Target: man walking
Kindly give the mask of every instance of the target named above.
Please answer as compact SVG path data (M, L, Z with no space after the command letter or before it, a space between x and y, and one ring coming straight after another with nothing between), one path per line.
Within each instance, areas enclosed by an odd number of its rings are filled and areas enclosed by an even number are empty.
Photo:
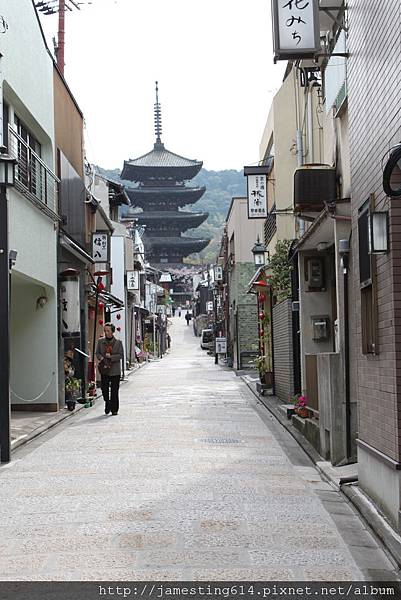
M101 375L101 387L102 393L105 403L105 414L117 415L119 408L119 389L121 374L121 361L123 358L123 347L122 342L114 337L115 327L112 323L105 323L104 330L105 337L99 339L97 344L96 353L99 371ZM110 386L111 388L111 397L110 394Z

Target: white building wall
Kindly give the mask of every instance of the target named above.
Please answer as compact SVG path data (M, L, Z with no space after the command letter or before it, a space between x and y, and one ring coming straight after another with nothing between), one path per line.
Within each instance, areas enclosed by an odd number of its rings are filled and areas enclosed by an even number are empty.
M13 404L21 404L36 397L36 403L57 405L58 398L57 335L57 224L32 204L29 200L14 189L10 189L8 193L9 211L9 248L18 251L16 264L13 268L11 299L11 383ZM30 130L41 144L43 161L54 172L54 112L53 89L53 63L45 44L31 0L0 0L0 13L9 27L1 37L1 51L0 68L4 98L10 106L10 125L14 122L13 115L17 114L26 127ZM38 296L47 296L47 304L42 308L37 307Z

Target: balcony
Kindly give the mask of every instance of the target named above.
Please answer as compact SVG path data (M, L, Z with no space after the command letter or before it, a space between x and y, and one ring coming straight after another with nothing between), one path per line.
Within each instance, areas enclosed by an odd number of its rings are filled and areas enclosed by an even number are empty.
M58 220L57 209L57 200L59 179L56 176L46 165L43 161L13 129L9 126L9 154L17 160L17 164L15 174L15 186L18 191L26 197L40 209L53 219Z

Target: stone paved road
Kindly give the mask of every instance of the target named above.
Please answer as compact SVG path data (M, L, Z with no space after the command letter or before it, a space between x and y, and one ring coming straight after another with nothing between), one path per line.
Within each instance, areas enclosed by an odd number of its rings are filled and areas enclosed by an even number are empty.
M175 317L171 331L173 347L170 355L140 370L121 390L121 410L118 417L105 416L101 404L80 414L15 453L13 463L0 469L0 579L55 580L152 580L165 579L192 580L206 579L261 580L394 578L393 566L342 496L325 483L286 431L260 406L242 381L231 371L219 366L201 348L182 318Z

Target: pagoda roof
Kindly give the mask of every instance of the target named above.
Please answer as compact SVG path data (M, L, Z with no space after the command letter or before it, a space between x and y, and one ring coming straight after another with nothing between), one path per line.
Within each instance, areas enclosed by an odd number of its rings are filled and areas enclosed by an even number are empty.
M198 252L204 249L209 243L211 239L202 239L187 237L146 237L144 242L153 249L158 247L169 248L176 248L181 252L186 252L190 253L194 252Z
M178 222L176 223L181 224L187 228L193 227L197 227L207 219L209 213L205 212L201 212L195 213L196 212L173 211L149 211L147 212L137 213L135 214L139 224L155 224L161 221Z
M202 168L203 162L186 158L182 156L167 150L162 142L157 141L154 145L153 150L135 159L130 159L124 162L121 178L133 181L141 181L154 178L171 178L178 181L191 180Z
M205 186L199 187L171 186L165 187L154 186L149 187L141 186L137 188L127 188L126 190L127 194L130 199L133 206L146 207L148 203L152 202L156 203L159 201L168 201L178 206L184 206L188 204L193 204L202 197L206 190Z

